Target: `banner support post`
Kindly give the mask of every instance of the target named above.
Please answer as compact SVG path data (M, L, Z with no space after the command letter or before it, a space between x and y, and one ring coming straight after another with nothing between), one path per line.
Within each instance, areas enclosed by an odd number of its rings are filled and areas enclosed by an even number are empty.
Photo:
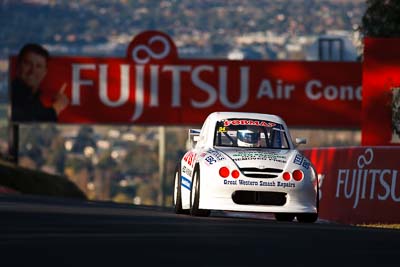
M19 123L9 122L8 131L8 160L17 165L19 160L18 156L19 152Z
M165 151L166 149L165 144L165 127L163 126L159 126L158 130L159 136L159 172L160 186L160 190L158 199L159 199L158 203L162 206L165 206L165 155Z

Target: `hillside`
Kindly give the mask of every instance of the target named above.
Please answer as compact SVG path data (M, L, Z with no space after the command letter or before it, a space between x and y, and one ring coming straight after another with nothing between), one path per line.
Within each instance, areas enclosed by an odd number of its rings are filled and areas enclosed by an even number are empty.
M42 172L19 167L0 159L0 186L4 186L17 191L23 194L51 196L86 199L86 197L83 192L79 190L77 186L66 178L65 177L49 174Z

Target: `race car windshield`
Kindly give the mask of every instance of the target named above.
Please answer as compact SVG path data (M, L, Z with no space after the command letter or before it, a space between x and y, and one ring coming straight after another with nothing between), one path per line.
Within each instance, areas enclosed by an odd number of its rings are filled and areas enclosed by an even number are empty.
M218 121L216 125L214 143L215 146L238 147L264 148L281 149L289 149L286 133L282 125L274 122L250 119L236 119L229 119Z

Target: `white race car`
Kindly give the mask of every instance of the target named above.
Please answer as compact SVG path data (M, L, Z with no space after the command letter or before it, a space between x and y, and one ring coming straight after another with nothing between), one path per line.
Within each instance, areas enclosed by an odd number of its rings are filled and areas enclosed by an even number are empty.
M189 149L178 164L175 172L173 202L176 213L189 213L195 216L208 216L211 210L262 212L274 213L277 220L282 221L291 221L296 217L299 222L315 222L318 217L318 182L316 174L309 160L296 150L285 122L279 116L256 113L229 112L214 112L209 115L200 130L189 129ZM296 144L306 143L305 139L297 138Z

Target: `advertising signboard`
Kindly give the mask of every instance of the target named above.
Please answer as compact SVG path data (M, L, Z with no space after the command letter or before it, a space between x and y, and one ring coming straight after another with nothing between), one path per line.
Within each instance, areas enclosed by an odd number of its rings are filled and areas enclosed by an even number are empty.
M400 43L400 38L365 38L363 70L363 90L362 113L362 144L370 146L384 145L395 146L400 146L400 53L399 49Z
M319 195L320 199L320 219L345 223L355 224L370 223L398 223L400 220L400 214L398 210L400 206L400 172L399 168L400 150L394 147L345 147L339 148L332 147L328 148L322 148L306 149L302 151L304 155L308 157L315 167L318 174L320 189Z
M17 122L44 121L56 121L60 123L134 124L155 125L189 125L200 124L209 113L216 111L244 111L276 114L284 118L290 126L332 127L359 128L361 111L361 64L357 62L328 62L241 60L179 59L175 44L169 36L159 31L147 31L136 36L128 46L125 58L77 57L50 56L43 76L36 75L40 82L40 103L30 104L28 98L20 101L27 90L16 90L18 83L14 82L21 70L20 57L11 57L11 72L10 72L12 107L12 121ZM35 109L41 102L45 108L55 109L55 116L40 116ZM18 111L18 107L22 102L22 111ZM17 116L20 112L25 116Z

